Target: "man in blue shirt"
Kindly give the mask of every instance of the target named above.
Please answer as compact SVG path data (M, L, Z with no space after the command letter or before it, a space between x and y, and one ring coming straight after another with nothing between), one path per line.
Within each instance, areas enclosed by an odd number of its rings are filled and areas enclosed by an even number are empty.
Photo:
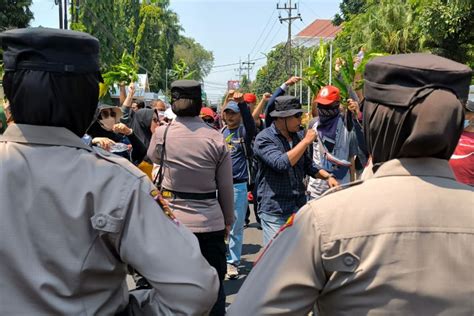
M256 133L255 123L253 119L247 104L243 100L243 94L236 91L233 95L233 101L229 101L226 105L223 112L225 121L227 125L222 131L230 152L232 160L234 191L234 203L235 221L231 229L229 240L229 251L227 259L227 275L229 279L234 279L238 277L238 266L240 262L242 247L245 216L248 204L247 195L247 184L249 180L249 162L251 158L251 143Z
M303 111L297 98L289 96L280 96L275 99L275 110L269 114L275 119L271 126L265 129L256 136L254 147L254 153L258 161L258 171L256 179L257 191L257 199L263 232L263 241L265 246L293 213L297 212L306 202L305 188L303 180L306 175L323 179L327 181L330 187L334 187L339 184L332 175L314 164L307 150L316 138L316 132L311 129L304 134L300 127Z

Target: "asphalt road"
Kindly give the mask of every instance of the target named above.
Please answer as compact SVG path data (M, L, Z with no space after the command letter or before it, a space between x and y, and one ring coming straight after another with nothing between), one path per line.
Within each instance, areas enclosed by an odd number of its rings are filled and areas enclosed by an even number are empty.
M250 226L244 229L244 242L242 252L241 263L239 267L239 275L238 279L230 280L225 279L224 285L226 296L226 306L228 306L234 301L236 294L239 290L245 280L251 269L255 261L262 250L262 240L263 234L261 230L257 229L257 224L253 215L251 211Z

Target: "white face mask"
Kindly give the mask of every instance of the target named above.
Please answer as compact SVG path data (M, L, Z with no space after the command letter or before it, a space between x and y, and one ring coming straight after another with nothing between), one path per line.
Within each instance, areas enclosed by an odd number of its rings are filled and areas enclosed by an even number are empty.
M113 127L116 123L115 118L113 117L107 117L109 118L99 120L100 123L103 128L108 131L112 131Z

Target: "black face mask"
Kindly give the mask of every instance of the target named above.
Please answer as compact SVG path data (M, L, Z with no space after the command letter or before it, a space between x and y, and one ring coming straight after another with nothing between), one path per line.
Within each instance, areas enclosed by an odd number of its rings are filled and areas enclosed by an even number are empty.
M64 74L41 71L25 70L20 70L15 72L6 72L3 82L5 93L11 105L12 117L16 123L23 124L64 127L70 130L81 138L92 121L97 107L100 74L96 73L78 74Z

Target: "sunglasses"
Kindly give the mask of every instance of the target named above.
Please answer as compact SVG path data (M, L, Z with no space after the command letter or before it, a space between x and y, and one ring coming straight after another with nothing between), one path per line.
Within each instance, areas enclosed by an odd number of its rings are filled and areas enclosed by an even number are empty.
M101 114L102 119L107 119L109 116L115 118L116 116L116 112L114 111L107 110L103 110L102 109Z
M301 118L303 114L304 113L300 112L295 114L292 116L295 118Z

